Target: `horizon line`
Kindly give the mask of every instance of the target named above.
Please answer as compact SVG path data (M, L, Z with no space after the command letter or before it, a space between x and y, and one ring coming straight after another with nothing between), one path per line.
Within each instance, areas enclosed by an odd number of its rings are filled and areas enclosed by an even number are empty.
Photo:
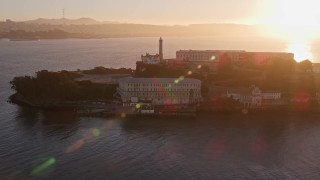
M236 25L255 26L274 26L276 25L265 23L253 23L233 22L229 22L231 21L225 22L211 22L187 23L159 23L139 22L127 21L107 20L102 20L100 19L98 20L94 18L88 17L71 18L63 17L57 18L41 17L37 17L39 18L23 19L18 19L20 20L9 18L5 18L1 21L0 19L0 22L5 22L8 20L15 22L25 22L39 20L41 19L46 20L72 20L89 19L97 22L97 24L105 24L103 23L112 24L134 24L147 25L166 26L181 26L200 25L217 25L221 24L226 25Z

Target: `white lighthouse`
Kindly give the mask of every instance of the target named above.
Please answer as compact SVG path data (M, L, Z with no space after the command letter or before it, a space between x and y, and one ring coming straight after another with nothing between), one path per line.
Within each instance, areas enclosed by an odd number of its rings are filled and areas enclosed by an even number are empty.
M159 63L163 62L163 41L161 37L160 36L159 43L159 54L153 55L152 55L148 53L145 54L147 55L141 55L141 59L144 64L161 64Z
M164 61L163 60L163 41L161 37L160 36L159 43L159 50L160 62Z

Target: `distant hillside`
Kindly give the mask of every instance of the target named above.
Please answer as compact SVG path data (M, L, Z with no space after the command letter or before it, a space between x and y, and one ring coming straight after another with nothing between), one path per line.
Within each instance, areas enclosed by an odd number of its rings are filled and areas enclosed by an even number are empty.
M24 23L31 24L42 24L59 25L64 25L62 24L69 25L88 25L105 24L115 23L117 22L105 21L103 22L97 21L91 18L87 18L73 19L68 19L64 18L58 19L48 19L41 18L34 20L24 21Z
M0 22L0 35L5 34L11 31L20 31L31 32L46 31L59 30L68 33L81 35L81 37L92 38L128 37L141 37L178 36L182 37L193 36L217 36L222 38L227 37L234 37L238 38L243 37L254 37L261 36L259 26L235 24L203 24L181 25L172 26L164 25L134 24L127 24L111 22L101 22L88 18L82 18L77 20L63 19L40 19L23 22L16 22L12 21Z

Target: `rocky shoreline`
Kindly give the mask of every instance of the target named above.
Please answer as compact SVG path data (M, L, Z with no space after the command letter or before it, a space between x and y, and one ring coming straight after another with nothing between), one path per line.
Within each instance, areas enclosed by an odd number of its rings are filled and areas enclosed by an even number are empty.
M61 103L44 101L40 102L33 102L22 96L18 94L14 94L9 98L8 102L19 105L20 106L31 107L44 110L65 111L74 112L81 116L106 117L114 116L125 117L160 117L173 116L194 117L205 114L209 115L216 114L223 114L246 115L255 114L259 115L270 114L279 114L283 115L288 114L320 114L319 108L299 109L291 107L284 106L277 108L266 108L262 109L254 108L246 108L242 107L230 108L220 109L222 108L210 109L211 110L198 109L194 112L169 112L163 113L145 114L137 113L133 108L125 109L120 105L95 101L83 101L59 102Z
M62 104L57 101L51 100L53 101L44 101L44 99L41 103L41 101L32 101L25 97L17 93L14 94L9 97L9 98L8 102L11 103L16 104L22 106L26 106L38 108L45 109L55 108L60 106Z

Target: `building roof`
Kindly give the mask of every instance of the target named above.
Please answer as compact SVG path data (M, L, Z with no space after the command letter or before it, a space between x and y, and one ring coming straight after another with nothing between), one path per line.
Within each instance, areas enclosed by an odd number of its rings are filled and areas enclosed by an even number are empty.
M272 52L264 51L266 52L256 51L252 51L250 52L242 50L180 50L176 52L200 52L204 53L205 52L210 53L214 53L229 52L241 52L250 53L254 53L261 54L259 53L268 54L277 54L281 55L285 54L290 55L288 54L293 55L293 53L289 52Z
M243 50L180 50L176 52L201 52L214 53L229 52L246 52Z
M249 53L260 53L273 54L288 54L292 55L294 53L288 52L279 52L265 51L252 51L250 52L246 52Z
M119 82L136 83L175 83L176 79L177 80L179 80L179 84L180 83L188 83L201 84L201 81L196 79L190 78L179 79L180 78L142 78L126 77L127 78L123 78L119 79Z

